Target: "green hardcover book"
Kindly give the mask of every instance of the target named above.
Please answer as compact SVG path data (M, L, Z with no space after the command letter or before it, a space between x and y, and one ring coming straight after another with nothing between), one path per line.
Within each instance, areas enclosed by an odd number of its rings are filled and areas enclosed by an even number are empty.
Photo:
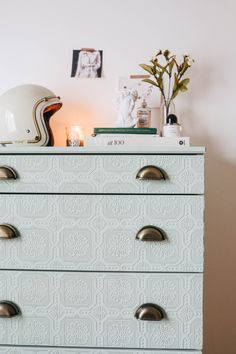
M157 134L157 129L155 128L115 128L106 128L100 127L102 128L96 127L98 128L94 128L94 134Z

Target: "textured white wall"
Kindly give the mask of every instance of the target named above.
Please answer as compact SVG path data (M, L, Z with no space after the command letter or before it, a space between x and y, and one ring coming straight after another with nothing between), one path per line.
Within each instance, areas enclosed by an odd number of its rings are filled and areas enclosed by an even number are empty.
M190 136L193 144L207 146L206 181L207 201L205 311L205 354L234 354L236 345L235 325L236 305L235 307L236 275L235 266L236 230L234 221L236 206L235 186L236 176L236 141L235 137L236 125L236 111L235 106L236 88L235 59L236 55L235 22L236 2L233 0L89 0L0 0L0 94L13 86L25 83L36 83L48 87L63 98L64 106L52 119L52 124L56 137L56 143L63 145L65 141L64 130L66 125L79 122L85 129L85 133L90 133L93 126L112 125L115 118L112 102L116 93L117 77L141 72L137 65L145 61L159 48L168 48L179 55L188 52L195 58L196 62L190 73L191 80L189 92L180 96L176 101L177 109L184 127L184 133ZM72 50L86 46L104 50L104 78L95 80L81 80L70 78Z

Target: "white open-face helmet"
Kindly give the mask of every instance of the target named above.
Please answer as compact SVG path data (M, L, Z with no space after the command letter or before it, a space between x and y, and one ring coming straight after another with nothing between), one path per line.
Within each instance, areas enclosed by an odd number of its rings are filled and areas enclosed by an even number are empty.
M0 144L5 145L12 144L21 145L44 146L53 145L53 136L49 124L49 120L52 115L61 108L62 104L59 97L55 96L55 94L46 88L41 86L28 84L26 85L18 86L11 89L4 93L0 98Z

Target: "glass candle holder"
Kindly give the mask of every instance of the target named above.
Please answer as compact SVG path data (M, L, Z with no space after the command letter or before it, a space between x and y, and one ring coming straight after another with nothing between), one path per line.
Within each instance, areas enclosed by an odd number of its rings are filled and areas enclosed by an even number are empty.
M66 145L69 146L80 146L81 134L80 127L78 126L69 126L71 127L66 127Z

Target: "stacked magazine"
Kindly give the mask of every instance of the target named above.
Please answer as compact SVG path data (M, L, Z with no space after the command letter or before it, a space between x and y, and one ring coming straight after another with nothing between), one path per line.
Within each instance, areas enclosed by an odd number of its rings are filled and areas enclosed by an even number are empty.
M136 147L153 146L151 147L160 146L189 146L189 137L160 137L158 133L156 128L94 128L94 134L90 137L85 137L84 146L98 146L102 147L107 146L113 146L117 147L121 146L126 147Z

